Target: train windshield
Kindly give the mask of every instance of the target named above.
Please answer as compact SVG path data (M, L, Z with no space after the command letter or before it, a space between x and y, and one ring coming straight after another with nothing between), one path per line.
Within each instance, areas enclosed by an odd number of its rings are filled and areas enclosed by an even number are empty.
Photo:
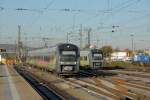
M94 53L93 55L93 59L96 60L102 60L102 54L98 53Z
M60 60L63 61L76 61L76 52L74 51L62 51L61 54Z

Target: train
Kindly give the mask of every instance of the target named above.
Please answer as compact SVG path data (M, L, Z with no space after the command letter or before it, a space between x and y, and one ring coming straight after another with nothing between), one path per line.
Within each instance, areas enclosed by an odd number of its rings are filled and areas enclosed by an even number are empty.
M2 55L0 53L0 64L2 64Z
M146 55L142 53L140 53L136 55L133 57L133 62L135 63L136 62L149 63L150 61L150 56Z
M66 75L75 74L79 73L79 68L80 64L79 66L80 60L80 51L78 47L76 45L68 43L59 43L61 44L57 44L57 45L46 48L30 51L28 52L28 56L26 60L26 63L32 66L35 66L39 68L48 70L49 71L54 72L60 75Z
M5 53L0 53L0 64L6 64L6 60Z
M0 53L0 64L3 64L12 65L16 64L16 53Z
M103 61L104 63L103 56L103 52L101 50L93 48L94 49L86 49L80 50L80 65L81 69L98 69L98 68L103 66Z

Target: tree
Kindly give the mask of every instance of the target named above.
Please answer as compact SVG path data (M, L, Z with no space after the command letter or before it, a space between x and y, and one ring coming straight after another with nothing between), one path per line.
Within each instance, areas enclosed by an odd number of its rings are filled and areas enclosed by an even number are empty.
M142 53L144 53L144 50L137 50L137 54Z
M113 50L112 46L103 46L101 49L104 55L104 57L110 57L110 56L113 51Z
M133 54L132 50L130 50L127 48L123 50L123 51L127 52L128 56L132 56Z
M137 50L137 54L141 53L148 56L149 54L145 52L143 51L145 50Z
M122 51L117 47L113 50L116 52Z

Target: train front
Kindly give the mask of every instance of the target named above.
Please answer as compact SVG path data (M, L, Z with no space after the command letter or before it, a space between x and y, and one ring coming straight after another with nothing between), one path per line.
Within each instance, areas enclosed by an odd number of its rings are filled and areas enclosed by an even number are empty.
M57 72L59 72L59 74L75 74L79 72L79 60L80 56L79 53L79 49L76 45L70 44L62 44L58 46L59 54L59 58L58 62L59 60L58 65Z
M91 60L90 65L91 63L92 68L96 69L102 66L103 64L103 54L101 50L96 49L92 49L91 52Z

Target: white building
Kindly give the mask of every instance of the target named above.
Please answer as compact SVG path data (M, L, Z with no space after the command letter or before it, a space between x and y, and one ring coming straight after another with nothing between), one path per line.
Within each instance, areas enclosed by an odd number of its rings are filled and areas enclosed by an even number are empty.
M128 53L126 52L115 52L111 54L111 60L114 61L126 61L130 60L130 57L128 57Z

